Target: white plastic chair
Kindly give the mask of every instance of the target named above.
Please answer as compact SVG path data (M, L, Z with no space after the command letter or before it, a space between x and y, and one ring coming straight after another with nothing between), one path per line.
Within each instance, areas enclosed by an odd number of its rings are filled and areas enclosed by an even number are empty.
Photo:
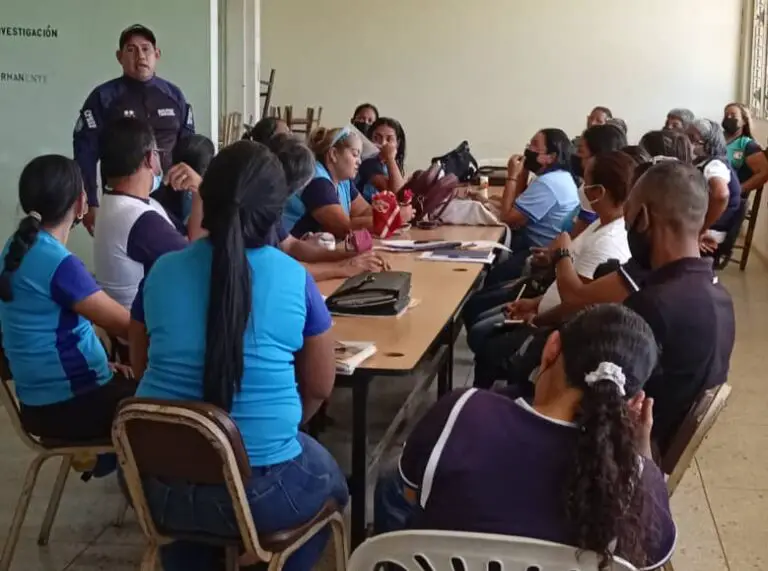
M409 571L488 571L490 562L498 562L497 568L501 571L598 571L598 556L591 552L580 553L573 547L555 543L521 537L474 533L422 530L383 534L372 538L361 544L353 554L347 567L348 571L372 571L382 563L393 563ZM610 569L614 571L637 571L636 567L617 557Z

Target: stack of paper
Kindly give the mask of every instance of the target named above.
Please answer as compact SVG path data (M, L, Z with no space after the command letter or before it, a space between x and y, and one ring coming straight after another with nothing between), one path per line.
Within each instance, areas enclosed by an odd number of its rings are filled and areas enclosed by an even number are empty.
M418 259L429 261L435 261L469 263L492 264L496 253L492 250L448 249L450 250L437 250L430 252L424 252Z
M352 375L358 366L377 352L376 344L370 342L337 342L335 348L336 370L337 374L346 375Z

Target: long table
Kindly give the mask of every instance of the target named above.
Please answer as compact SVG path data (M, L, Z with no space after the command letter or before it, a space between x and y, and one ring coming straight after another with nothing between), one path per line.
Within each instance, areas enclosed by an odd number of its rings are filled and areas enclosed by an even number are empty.
M419 260L419 253L386 254L393 270L412 272L412 299L420 302L398 318L350 317L334 317L333 335L338 341L367 341L376 343L377 353L361 365L352 376L337 376L337 386L350 388L352 392L353 418L352 451L352 475L350 480L351 510L351 536L353 548L362 542L366 535L366 494L369 469L367 443L367 403L370 384L378 377L413 374L416 370L430 378L438 377L438 396L452 389L453 345L458 333L456 319L459 311L485 271L485 265L474 263L461 263L435 262ZM397 238L419 240L478 241L499 241L505 229L501 227L442 226L431 230L414 229ZM319 284L323 295L330 295L344 280L334 280Z

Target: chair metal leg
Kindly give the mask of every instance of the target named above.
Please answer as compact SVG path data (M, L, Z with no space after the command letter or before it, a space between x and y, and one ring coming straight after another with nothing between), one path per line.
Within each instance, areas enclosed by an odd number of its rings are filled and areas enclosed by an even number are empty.
M118 514L114 523L114 527L120 528L124 525L127 514L130 507L130 502L129 504L128 499L121 495L120 504L118 508Z
M54 486L44 518L40 533L38 539L38 545L43 546L47 545L49 540L51 529L60 504L70 470L73 456L67 455L62 457L61 465Z
M281 571L284 565L286 559L283 552L277 552L272 554L272 558L269 562L267 571Z
M36 457L29 466L23 486L21 494L19 498L7 539L4 546L2 556L0 559L0 571L8 571L10 567L14 551L19 537L20 531L26 515L40 469L42 465L49 457L41 454Z
M157 566L158 552L158 546L151 543L147 545L147 546L143 555L140 568L140 571L156 571Z

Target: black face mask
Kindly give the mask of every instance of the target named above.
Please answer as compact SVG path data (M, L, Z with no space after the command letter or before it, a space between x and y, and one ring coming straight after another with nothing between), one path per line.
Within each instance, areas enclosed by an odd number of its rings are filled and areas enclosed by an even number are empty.
M542 169L542 165L537 161L538 153L530 149L526 149L524 152L524 168L530 172L536 174Z
M646 234L641 232L636 229L639 221L639 215L632 226L627 233L628 244L633 260L637 263L639 267L645 270L651 270L651 254L652 248Z
M366 137L368 137L371 125L363 121L352 121L352 125Z
M722 124L721 124L726 135L733 135L738 132L739 128L738 121L736 118L728 117L723 119Z
M580 156L574 153L571 157L571 171L573 176L583 180L584 176L583 162Z

